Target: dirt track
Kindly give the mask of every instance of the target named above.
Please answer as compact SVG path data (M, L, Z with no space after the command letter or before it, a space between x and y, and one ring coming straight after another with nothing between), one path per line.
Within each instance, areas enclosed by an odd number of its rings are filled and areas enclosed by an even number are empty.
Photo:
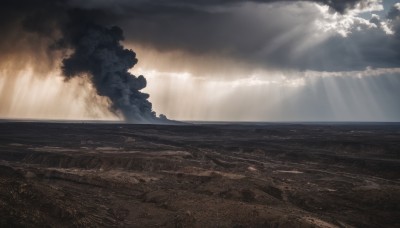
M400 227L400 125L377 124L361 125L274 124L266 125L198 125L174 126L106 124L0 123L0 226L57 227L67 226L186 227Z

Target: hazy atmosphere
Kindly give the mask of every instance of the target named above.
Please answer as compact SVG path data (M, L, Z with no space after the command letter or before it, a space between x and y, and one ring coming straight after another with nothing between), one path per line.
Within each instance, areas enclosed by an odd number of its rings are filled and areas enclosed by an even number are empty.
M98 0L81 1L73 0L15 0L1 5L0 14L0 118L125 120L133 122L154 122L164 118L161 114L176 120L255 121L400 121L400 2L393 0L312 1L224 0L173 0L169 1L153 0L118 0L114 1Z
M400 0L88 0L5 0L0 8L0 227L200 227L351 228L400 227Z

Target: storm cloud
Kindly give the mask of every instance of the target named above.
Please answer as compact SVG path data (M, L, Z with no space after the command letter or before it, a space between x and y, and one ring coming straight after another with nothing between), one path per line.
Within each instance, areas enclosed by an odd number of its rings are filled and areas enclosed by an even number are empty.
M305 70L309 69L330 71L359 70L368 67L394 67L400 64L398 41L398 37L388 34L384 30L365 19L352 15L335 13L331 10L325 11L316 5L309 2L284 3L280 2L270 4L248 3L222 8L204 8L200 9L192 7L190 11L164 11L151 15L139 16L133 20L128 20L122 23L125 28L139 28L140 32L128 29L127 37L134 42L157 48L161 51L182 50L197 55L213 55L225 58L231 58L239 62L247 62L261 67ZM382 18L382 22L387 23L387 27L393 28L397 22L393 20Z
M102 10L107 9L114 13L114 18L126 31L127 41L148 46L162 51L170 51L179 50L193 55L216 56L267 68L279 68L303 70L307 69L329 71L358 70L368 67L395 67L400 65L400 51L397 47L399 43L399 37L385 32L380 23L384 23L386 29L396 30L397 19L391 19L389 14L375 22L358 16L354 12L378 11L381 2L373 0L355 1L266 1L261 0L249 1L238 0L232 1L217 0L201 1L194 0L190 1L175 0L171 1L131 1L119 0L110 5L108 1L73 1L69 4L89 10ZM320 7L329 6L328 10Z
M28 35L17 32L32 31L53 41L59 39L59 31L65 28L65 24L74 19L77 11L92 23L110 27L116 25L123 27L127 43L142 44L163 51L179 50L195 55L213 55L267 67L322 70L347 70L362 69L366 67L391 67L399 65L398 50L393 49L398 43L398 37L385 34L375 23L346 15L353 10L374 10L380 1L368 0L334 1L322 0L310 1L236 0L232 1L224 0L191 0L187 1L179 0L166 1L154 0L119 0L115 1L93 0L86 1L68 0L40 0L34 1L18 0L7 3L2 7L0 27L6 35L0 39L0 47L5 50L16 36L20 40ZM388 19L388 26L396 30L397 19ZM328 30L333 26L332 30L346 30L347 36ZM329 11L324 11L313 3L329 7ZM34 44L34 48L43 48L43 45ZM335 25L332 20L341 20ZM342 29L343 24L348 26ZM375 43L382 47L377 48Z

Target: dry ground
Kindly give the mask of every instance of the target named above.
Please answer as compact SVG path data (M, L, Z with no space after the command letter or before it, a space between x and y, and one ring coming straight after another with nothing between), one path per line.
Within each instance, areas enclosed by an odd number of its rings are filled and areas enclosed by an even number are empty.
M0 227L62 227L66 226L89 227L254 227L400 227L400 125L392 124L271 124L265 125L247 124L193 125L171 126L149 125L46 123L7 123L0 123Z

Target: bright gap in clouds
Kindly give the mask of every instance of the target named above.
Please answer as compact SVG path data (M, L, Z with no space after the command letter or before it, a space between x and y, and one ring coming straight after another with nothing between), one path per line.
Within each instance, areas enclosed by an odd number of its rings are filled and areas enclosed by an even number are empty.
M157 111L165 114L171 118L181 120L237 121L398 121L400 114L400 105L393 93L400 85L400 80L398 76L400 68L390 70L382 69L348 72L285 72L259 72L245 79L230 80L195 77L186 72L176 73L139 69L135 72L147 75L148 85L145 91L153 95L149 98Z
M399 69L367 69L363 71L347 72L322 72L310 71L304 72L256 71L245 78L237 76L236 79L197 77L188 72L163 72L138 68L134 73L146 75L148 86L145 90L150 96L155 111L166 114L170 119L185 120L257 121L398 121L400 105L397 99L400 95L398 91L400 87ZM95 95L92 88L88 88L86 83L76 80L64 83L62 78L56 74L40 77L34 77L31 71L21 71L17 78L1 77L0 84L0 101L2 105L0 112L2 118L70 119L93 119L114 120L119 119L107 110L107 101Z

